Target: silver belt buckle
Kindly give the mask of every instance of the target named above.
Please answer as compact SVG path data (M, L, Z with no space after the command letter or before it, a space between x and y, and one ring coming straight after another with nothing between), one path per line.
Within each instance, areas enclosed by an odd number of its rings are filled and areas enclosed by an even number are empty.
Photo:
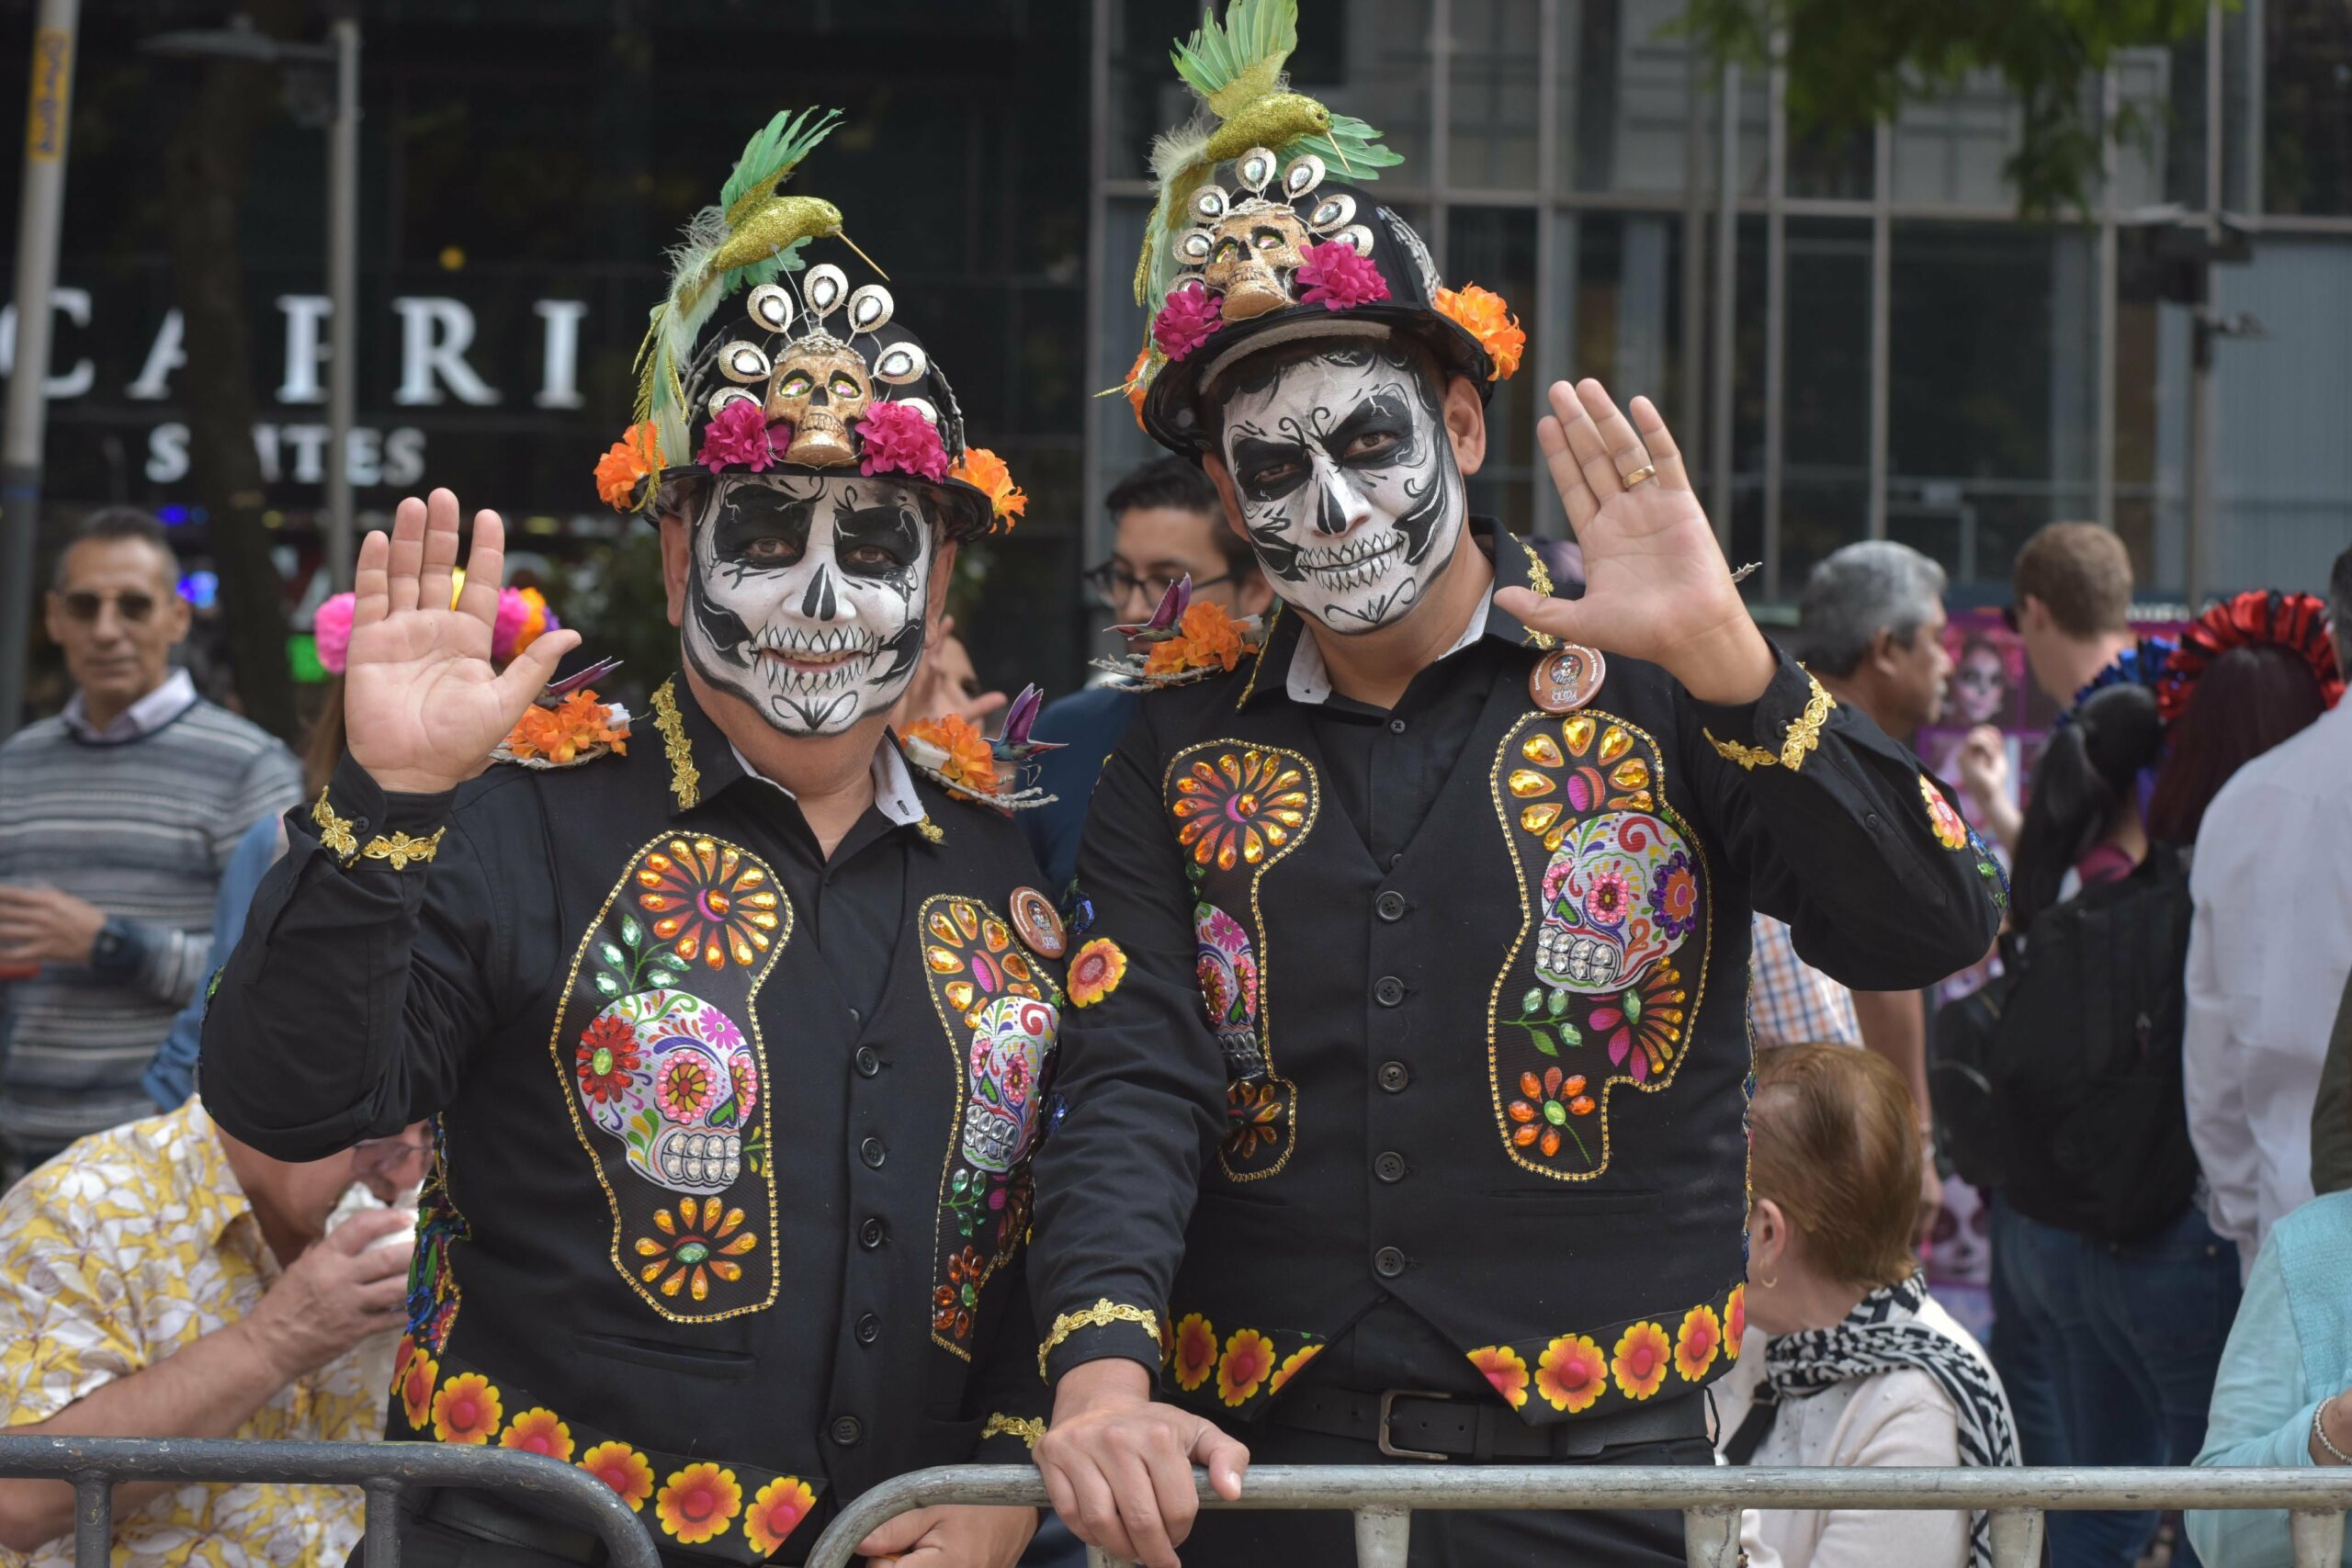
M1381 1393L1378 1416L1377 1450L1384 1456L1444 1462L1454 1457L1445 1453L1401 1449L1394 1445L1391 1439L1391 1427L1395 1402L1402 1397L1453 1402L1458 1397L1453 1393L1438 1391L1390 1390Z

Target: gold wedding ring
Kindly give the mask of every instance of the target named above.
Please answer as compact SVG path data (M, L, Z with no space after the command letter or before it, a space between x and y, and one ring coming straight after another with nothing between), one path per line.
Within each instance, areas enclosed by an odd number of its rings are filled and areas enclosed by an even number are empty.
M1640 484L1655 478L1657 471L1655 466L1646 464L1622 476L1622 481L1625 489L1629 490Z

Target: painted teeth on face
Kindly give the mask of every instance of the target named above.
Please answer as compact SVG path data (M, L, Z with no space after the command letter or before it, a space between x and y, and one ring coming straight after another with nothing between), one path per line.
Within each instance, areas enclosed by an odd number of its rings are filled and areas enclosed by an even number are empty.
M1246 365L1220 410L1222 451L1239 499L1246 531L1279 596L1330 630L1345 634L1369 631L1404 618L1453 558L1464 513L1464 485L1445 432L1437 391L1415 356L1397 345L1349 345L1274 365L1252 376Z
M705 679L757 707L779 730L795 735L834 735L893 704L912 676L921 649L935 530L927 498L918 487L857 476L821 478L787 474L723 479L695 527L683 638L687 654Z

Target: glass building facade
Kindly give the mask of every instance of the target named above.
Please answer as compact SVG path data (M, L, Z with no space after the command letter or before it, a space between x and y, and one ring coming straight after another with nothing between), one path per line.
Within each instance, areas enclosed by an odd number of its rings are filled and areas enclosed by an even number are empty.
M2352 524L2352 15L2339 0L2240 0L2206 38L2124 60L2099 88L2154 126L2153 140L2113 147L2089 221L2021 223L2000 170L2017 140L2017 110L1989 82L1855 136L1792 133L1776 75L1705 71L1670 33L1679 0L1304 0L1295 83L1380 128L1406 159L1376 189L1426 234L1445 276L1504 293L1532 337L1521 374L1498 389L1475 504L1524 531L1566 530L1532 440L1542 385L1587 373L1665 409L1759 606L1786 605L1811 563L1843 541L1884 534L1937 555L1963 595L1997 596L2018 541L2050 518L2100 517L2128 539L2153 597L2261 583L2312 587ZM1104 491L1149 449L1116 396L1145 325L1131 295L1150 137L1189 111L1167 46L1198 23L1199 0L807 0L787 8L727 0L366 0L363 62L359 412L351 463L363 526L422 483L505 511L551 576L618 558L594 592L653 630L633 664L663 656L648 542L596 503L589 470L620 429L663 246L718 188L750 130L780 106L837 105L845 121L794 186L835 201L952 378L976 435L1009 459L1033 501L1016 533L966 554L959 604L987 682L1075 683L1101 615L1080 599L1079 570L1105 550ZM181 319L205 283L175 252L192 202L176 149L220 112L206 66L142 51L155 32L223 25L229 0L84 0L58 297L43 526L51 540L92 505L133 502L181 525L192 569L209 547L198 431L221 357L191 365ZM260 491L297 627L315 597L323 470L323 172L319 83L263 73L235 164L232 285L238 291ZM2201 572L2189 571L2194 326L2173 259L2216 208L2250 236L2245 260L2213 270L2214 352L2212 522ZM33 7L0 4L0 74L25 81ZM254 0L260 25L316 38L323 7ZM0 164L0 203L15 211L17 164Z
M2022 223L2002 167L2017 145L2019 114L1996 80L1905 111L1874 130L1834 137L1792 132L1781 73L1708 70L1671 34L1679 0L1355 0L1309 7L1292 75L1301 88L1377 125L1406 159L1375 190L1421 228L1448 281L1475 281L1507 296L1531 335L1525 366L1493 400L1488 467L1473 482L1474 503L1520 530L1566 531L1532 438L1542 387L1561 377L1598 376L1622 397L1645 391L1664 409L1734 560L1763 563L1748 592L1767 605L1792 600L1810 564L1846 541L1884 536L1941 560L1962 597L1999 598L2018 542L2045 521L2095 517L2122 533L2151 597L2263 584L2316 588L2352 529L2352 13L2333 0L2246 0L2188 44L2125 57L2098 88L2151 129L2109 148L2087 219ZM1096 385L1115 384L1142 338L1127 283L1152 189L1140 176L1150 135L1185 111L1166 45L1197 18L1191 0L1095 0L1092 367ZM2248 260L2214 268L2213 525L2191 570L2192 308L2177 302L2180 243L2204 235L2213 206L2251 237ZM1086 452L1090 494L1146 451L1123 403L1096 409Z

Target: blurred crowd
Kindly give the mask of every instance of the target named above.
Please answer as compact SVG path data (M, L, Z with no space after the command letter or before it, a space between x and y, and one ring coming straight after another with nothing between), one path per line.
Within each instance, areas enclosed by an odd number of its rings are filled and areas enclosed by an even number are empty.
M2023 547L1999 628L1948 617L1942 570L1899 543L1849 545L1812 570L1791 637L1815 679L1959 785L1946 843L1979 829L2012 890L2001 942L1981 964L1928 991L1853 991L1813 966L1786 925L1756 914L1747 1011L1757 1055L1744 1354L1715 1394L1715 1446L1730 1464L2352 1464L2352 715L2338 701L2352 658L2352 549L2322 585L2239 594L2159 635L2133 623L2131 562L2111 531L2059 522ZM414 1201L434 1154L429 1123L311 1164L273 1160L214 1125L192 1092L206 986L239 937L256 884L286 845L282 817L318 797L344 747L335 692L305 758L199 694L174 656L189 623L168 540L152 517L122 509L95 514L56 562L45 614L74 684L65 706L0 744L0 1404L13 1430L294 1438L376 1437L396 1387L391 1343L408 1305ZM1241 619L1269 609L1271 587L1199 466L1168 457L1125 477L1106 498L1114 547L1085 583L1112 622L1143 623L1178 583ZM359 1539L356 1496L321 1487L141 1484L118 1493L117 1540L130 1562L337 1562ZM2055 1568L2289 1562L2284 1515L2153 1513L2052 1515ZM1034 725L1052 805L1020 818L1049 887L1068 884L1093 781L1141 698L1105 683L1049 703ZM1751 1560L1804 1565L1984 1561L1982 1518L1838 1511L1752 1517ZM0 1562L68 1562L74 1497L62 1483L0 1480ZM1008 698L982 688L946 623L899 715L1001 724ZM1584 574L1575 546L1532 540L1563 594ZM2041 735L2020 735L2024 672L2054 715Z

